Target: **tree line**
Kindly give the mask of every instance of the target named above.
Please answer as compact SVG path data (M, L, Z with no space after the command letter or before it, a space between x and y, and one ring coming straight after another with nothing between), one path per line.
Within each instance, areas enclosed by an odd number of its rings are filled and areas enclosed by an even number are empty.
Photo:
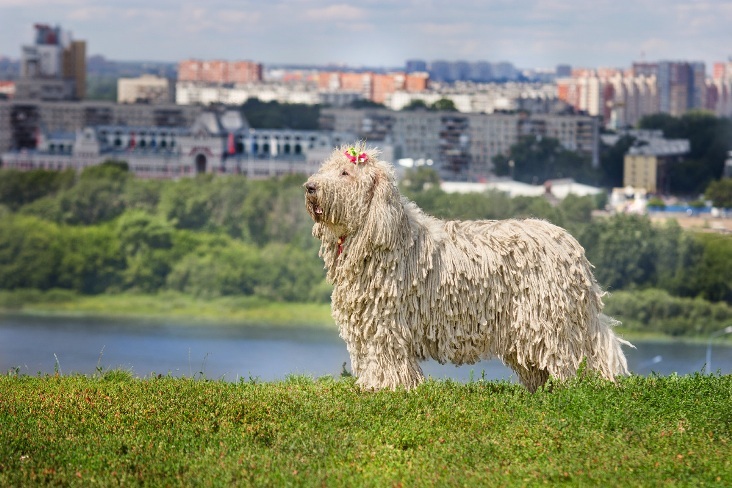
M78 178L73 172L52 172L37 170L26 172L0 171L0 289L36 288L40 289L65 288L88 294L130 290L151 293L167 288L205 297L237 294L254 295L275 300L302 301L327 301L329 291L317 253L318 242L310 236L311 223L304 209L300 176L254 182L240 176L220 177L203 176L175 181L142 180L132 177L124 163L110 162L85 169Z
M198 296L248 295L283 301L329 301L330 289L317 253L319 242L311 236L311 221L304 209L302 183L305 177L296 175L261 181L251 181L242 176L203 176L175 181L141 180L128 173L125 163L111 161L79 173L67 172L0 170L0 289L66 289L85 294L174 290ZM674 221L658 226L645 217L621 215L593 219L591 211L604 205L602 198L569 196L557 204L542 197L509 197L496 191L479 194L448 194L439 189L435 173L423 168L409 173L402 183L402 191L430 214L447 219L499 219L513 217L540 217L568 229L584 246L601 285L610 291L659 289L672 296L732 304L732 236L684 231Z

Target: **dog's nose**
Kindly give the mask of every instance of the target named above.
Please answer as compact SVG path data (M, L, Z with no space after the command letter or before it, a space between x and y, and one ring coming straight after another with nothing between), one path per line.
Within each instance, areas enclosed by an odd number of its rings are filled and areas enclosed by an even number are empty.
M311 194L315 193L317 188L315 184L311 182L307 182L305 186L308 193Z

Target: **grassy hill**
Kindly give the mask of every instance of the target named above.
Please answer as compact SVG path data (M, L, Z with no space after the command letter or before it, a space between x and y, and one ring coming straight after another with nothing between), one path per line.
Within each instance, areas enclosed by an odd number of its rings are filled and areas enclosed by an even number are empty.
M732 480L732 376L626 377L616 385L586 376L530 395L522 387L504 382L471 382L430 381L411 392L363 392L349 379L293 377L276 383L230 383L200 379L167 377L134 379L129 373L113 370L90 376L19 376L11 373L0 378L0 486L64 485L79 486L149 485L154 486L525 486L549 484L604 486L720 486Z

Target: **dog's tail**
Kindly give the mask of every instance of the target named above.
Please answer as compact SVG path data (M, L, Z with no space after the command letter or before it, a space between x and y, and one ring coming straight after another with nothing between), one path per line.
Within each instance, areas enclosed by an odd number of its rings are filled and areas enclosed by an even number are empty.
M629 374L626 358L621 346L627 346L635 349L633 344L615 335L613 328L621 322L601 313L599 316L600 326L594 341L594 368L604 377L610 380L614 381L616 375L625 375Z

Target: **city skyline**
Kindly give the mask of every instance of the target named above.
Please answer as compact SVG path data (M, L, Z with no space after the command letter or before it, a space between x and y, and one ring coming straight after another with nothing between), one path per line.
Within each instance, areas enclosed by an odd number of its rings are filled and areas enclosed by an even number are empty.
M732 31L728 25L732 15L732 3L716 0L646 0L634 2L539 0L516 2L505 0L408 1L396 3L366 0L355 3L335 3L322 0L279 1L267 2L220 0L207 1L205 8L191 2L158 1L152 4L136 0L125 2L78 0L0 0L0 56L19 58L20 46L32 43L34 23L58 25L88 43L87 55L104 55L107 59L174 62L184 59L247 59L268 64L291 64L402 67L408 59L510 62L519 68L551 68L559 64L588 67L604 66L625 67L633 62L682 59L703 61L709 71L713 62L727 60L732 52L725 52L732 43Z

